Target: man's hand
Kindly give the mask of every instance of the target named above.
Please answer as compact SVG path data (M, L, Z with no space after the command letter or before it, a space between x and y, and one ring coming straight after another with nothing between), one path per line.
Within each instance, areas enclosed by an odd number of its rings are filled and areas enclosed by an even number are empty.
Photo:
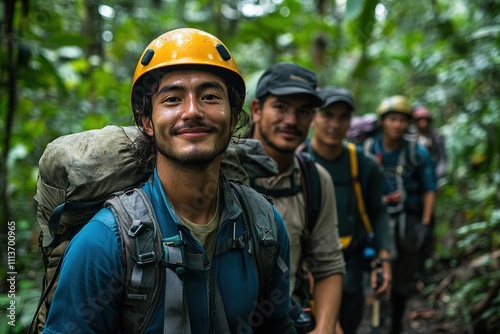
M430 232L430 228L429 224L419 223L415 226L416 238L415 250L421 250L425 243L429 237Z
M390 263L388 260L383 260L381 266L382 267L378 267L371 271L370 278L371 287L376 295L383 295L389 292L392 280L392 275Z
M399 203L400 199L401 201L402 194L400 190L397 190L384 196L384 199L387 204L392 204Z

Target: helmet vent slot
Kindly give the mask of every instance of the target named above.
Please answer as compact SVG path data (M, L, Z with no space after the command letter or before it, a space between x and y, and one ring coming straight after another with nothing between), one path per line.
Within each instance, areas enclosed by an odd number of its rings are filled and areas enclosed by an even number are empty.
M225 46L221 44L217 44L216 47L216 48L223 59L223 60L227 61L231 59L231 56L229 52L225 47Z
M152 59L154 55L154 50L152 49L148 49L144 54L144 55L141 60L141 64L145 66L146 65L148 65Z

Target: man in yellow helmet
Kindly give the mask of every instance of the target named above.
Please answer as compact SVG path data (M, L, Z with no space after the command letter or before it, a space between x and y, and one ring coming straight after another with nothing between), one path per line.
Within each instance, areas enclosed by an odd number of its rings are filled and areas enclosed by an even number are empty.
M393 280L391 295L392 311L391 334L401 333L403 329L403 317L407 301L414 289L414 273L417 265L418 255L429 237L431 219L435 203L436 183L436 177L433 163L427 150L407 135L407 130L411 122L413 111L407 98L401 95L396 95L384 99L380 104L377 110L381 131L375 138L371 138L364 143L365 149L374 154L383 168L384 179L382 184L384 197L390 217L390 226L394 234L395 248L391 253L396 255L392 264Z
M221 155L227 149L233 134L249 120L242 108L245 96L245 85L234 60L225 45L214 36L199 30L184 28L167 32L150 43L141 56L134 75L131 99L134 118L141 132L138 154L146 173L152 172L150 179L141 188L152 206L151 218L156 217L163 242L163 254L138 254L131 277L126 277L123 258L131 259L123 244L129 242L139 242L138 236L146 227L143 221L135 220L127 234L131 237L120 240L116 212L105 207L72 239L62 263L59 281L49 313L44 333L253 333L295 333L294 324L288 317L290 305L289 288L289 242L282 218L266 199L252 189L242 185L236 190L220 171ZM271 227L267 242L277 248L277 256L271 259L271 275L261 280L255 256L262 250L254 248L250 238L257 238L248 228L257 221L267 221ZM142 277L143 265L156 260L161 277L146 288L156 288L154 302L146 306L150 312L141 319L136 308L144 307L136 301L150 297L133 289L135 283L139 286L146 277ZM136 191L123 195L132 196Z

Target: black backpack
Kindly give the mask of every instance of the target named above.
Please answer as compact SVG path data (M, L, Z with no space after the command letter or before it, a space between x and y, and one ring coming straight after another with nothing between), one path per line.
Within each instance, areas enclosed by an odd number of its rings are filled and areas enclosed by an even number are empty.
M306 146L302 144L297 148L295 154L300 166L302 180L301 184L287 189L269 189L257 185L252 182L250 184L253 188L264 195L276 198L282 197L293 196L299 192L303 193L306 209L306 224L302 238L303 243L309 242L309 238L316 224L321 208L321 198L322 194L320 178L315 161L311 154L305 151ZM294 296L292 301L293 303L290 315L296 324L296 328L298 328L298 322L303 321L309 330L312 330L312 326L310 318L302 319L300 317L309 317L303 311L310 312L312 297L309 292L309 282L308 273L299 266L295 276L295 286L291 287ZM305 261L303 255L299 262Z
M313 231L321 208L321 186L319 174L313 157L308 153L299 149L295 153L295 157L298 159L301 171L301 174L303 178L301 184L289 189L270 189L262 187L250 182L251 187L264 195L276 198L290 196L292 196L300 192L303 193L307 211L306 216L306 230L310 233Z

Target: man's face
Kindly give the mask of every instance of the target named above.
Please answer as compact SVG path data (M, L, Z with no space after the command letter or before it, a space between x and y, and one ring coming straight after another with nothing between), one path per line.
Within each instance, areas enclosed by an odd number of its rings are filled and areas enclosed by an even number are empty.
M420 118L415 121L415 125L417 126L419 132L424 133L425 133L428 131L429 125L429 120L426 118Z
M254 99L251 105L252 115L255 126L254 138L259 139L268 153L268 149L274 150L280 153L293 153L307 136L310 124L314 115L314 110L311 96L304 94L293 94L280 96L269 95L262 106L258 100Z
M401 140L403 136L409 125L410 120L408 116L400 113L391 112L384 116L381 120L381 124L383 131L383 135L392 140Z
M160 81L158 89L152 96L152 106L153 110L151 118L143 118L143 125L147 133L155 139L158 151L157 159L166 159L186 167L197 166L210 163L227 148L234 126L231 122L231 113L227 88L223 79L216 75L207 72L196 70L175 70L164 75Z
M315 114L312 125L314 132L314 136L317 141L324 145L332 147L341 145L343 140L345 137L349 128L351 120L352 112L348 105L343 102L335 102L324 108L319 109Z

